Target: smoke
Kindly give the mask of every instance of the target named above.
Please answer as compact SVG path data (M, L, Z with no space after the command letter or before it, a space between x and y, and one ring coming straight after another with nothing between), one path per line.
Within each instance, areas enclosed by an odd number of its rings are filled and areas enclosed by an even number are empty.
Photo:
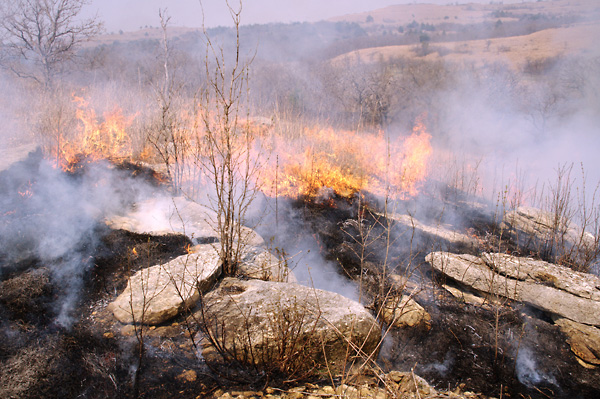
M556 385L556 382L553 376L544 374L537 366L532 351L528 348L520 348L516 361L516 368L515 370L518 380L527 387L531 388L542 383Z
M79 294L88 273L93 266L93 253L99 244L102 232L102 219L108 214L119 213L140 196L149 194L151 188L104 163L86 165L82 172L75 174L66 174L46 161L39 150L24 161L15 164L1 174L0 179L3 195L0 199L0 214L3 220L0 224L0 238L3 243L0 255L0 275L28 267L32 264L48 267L52 272L52 282L58 289L58 296L55 303L57 324L68 327L72 324L76 316L73 312L80 298Z
M358 301L359 294L355 283L341 275L338 271L338 266L332 262L324 259L321 250L322 245L316 233L303 221L302 209L293 206L291 200L270 198L262 195L253 204L248 216L248 225L256 225L255 230L264 238L273 253L278 253L284 255L289 267L300 284L337 293L347 298Z
M444 133L443 137L438 137L438 148L464 158L472 166L477 165L482 191L490 200L505 188L527 191L555 182L557 169L564 165L574 164L577 169L584 168L589 184L594 186L600 179L595 148L600 142L597 130L599 102L578 79L583 76L591 87L597 87L598 62L566 57L539 75L532 75L506 66L494 68L490 67L462 72L448 91L441 92L438 99L440 131Z
M452 352L447 352L444 358L444 361L440 363L433 363L423 366L422 370L425 372L434 372L440 376L445 377L452 368L455 362L454 356Z

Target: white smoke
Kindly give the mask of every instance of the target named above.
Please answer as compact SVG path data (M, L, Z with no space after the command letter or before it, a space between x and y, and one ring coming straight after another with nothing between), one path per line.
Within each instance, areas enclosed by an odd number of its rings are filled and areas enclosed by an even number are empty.
M554 385L556 385L556 381L553 376L542 373L537 365L532 351L528 348L521 348L517 356L516 363L516 367L515 371L518 379L521 383L530 388L543 383Z
M34 261L41 266L48 266L52 272L52 280L61 292L56 303L58 324L68 327L74 320L73 312L80 297L79 293L86 275L93 265L93 255L101 237L103 216L121 212L138 197L147 195L152 190L150 186L135 180L105 164L88 165L82 175L69 175L44 160L39 152L29 157L28 162L16 164L3 172L1 182L6 190L0 201L0 212L11 222L0 224L0 237L5 244L2 249L5 268L24 260ZM31 191L23 194L23 186Z

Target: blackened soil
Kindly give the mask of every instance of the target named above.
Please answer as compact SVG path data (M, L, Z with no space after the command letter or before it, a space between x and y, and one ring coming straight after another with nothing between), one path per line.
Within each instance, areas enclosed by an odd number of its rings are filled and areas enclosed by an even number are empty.
M413 279L418 278L421 289L416 298L432 316L430 331L391 329L379 359L380 364L389 370L414 371L440 389L453 389L461 383L468 390L495 397L532 398L600 398L600 372L582 367L576 360L561 332L548 315L516 303L505 301L496 306L473 306L460 302L439 286L444 279L431 273L431 268L423 259L431 250L431 240L419 240L414 237L395 236L393 231L388 235L388 223L385 219L359 208L356 204L343 198L332 202L333 207L305 205L303 209L304 220L321 239L323 256L338 263L346 274L358 280L361 275L364 292L375 306L382 301L381 293L393 292L395 286L387 279L381 277L382 265L387 256L387 270ZM490 250L485 246L514 250L514 243L500 241L493 233L495 228L485 217L476 213L472 220L468 220L469 213L463 210L463 222L482 242L481 251ZM369 235L366 240L362 238L356 221L361 211L363 238L366 231ZM447 250L463 254L466 249L446 244ZM363 249L365 255L362 264L358 256ZM366 248L361 248L361 242L369 242Z
M381 355L383 363L394 369L412 369L439 388L453 388L460 384L465 384L465 389L496 397L555 398L592 398L600 394L600 378L597 371L585 369L577 363L558 327L534 315L527 309L514 309L510 307L484 308L458 303L455 299L443 296L442 302L425 304L432 317L432 329L428 332L395 330Z

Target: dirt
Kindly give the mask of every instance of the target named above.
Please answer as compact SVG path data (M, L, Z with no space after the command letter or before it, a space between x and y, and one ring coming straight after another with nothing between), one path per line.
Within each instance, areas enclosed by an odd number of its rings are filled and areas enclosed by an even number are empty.
M600 394L600 376L597 371L584 368L577 361L559 328L553 324L550 315L522 305L504 300L496 306L473 306L460 302L440 287L446 282L443 277L431 273L429 265L424 262L424 256L429 250L408 241L399 240L393 236L392 247L386 249L387 241L385 231L388 223L372 216L362 219L367 226L375 226L371 237L382 237L370 243L362 271L363 290L375 308L380 301L380 284L384 285L383 293L394 292L398 287L381 277L383 254L388 256L388 269L413 281L417 300L432 316L431 330L391 329L380 353L379 361L386 371L395 370L408 371L412 369L438 389L453 389L457 387L495 397L553 398L594 397ZM324 243L323 255L337 261L347 274L358 281L361 268L356 254L361 251L356 230L349 229L341 230L341 226L349 226L345 221L357 218L358 207L345 199L337 199L335 208L312 207L305 214L305 222L313 227ZM463 218L462 225L467 227L483 241L488 241L498 249L499 239L492 234L493 224L482 215L466 211L463 216L474 215L470 220ZM507 250L516 250L515 244L504 240L500 245ZM461 248L450 248L461 253Z
M182 235L151 236L135 234L98 225L94 233L101 241L93 247L92 264L75 311L78 320L67 328L56 323L53 302L63 289L37 259L30 259L27 266L0 276L0 396L30 398L53 397L134 397L134 372L139 362L139 339L143 336L145 351L142 358L139 385L140 398L203 397L222 387L244 390L261 390L267 385L289 388L299 382L285 382L285 376L266 376L259 371L227 367L213 370L203 361L194 345L198 341L197 328L186 323L186 315L181 315L164 325L142 328L122 325L115 320L106 305L125 287L127 277L141 268L171 259L183 253L190 242ZM391 329L384 344L377 363L385 370L414 371L440 390L458 387L496 397L546 398L596 397L600 392L600 376L596 370L585 369L577 363L564 337L548 315L507 301L498 306L472 306L460 302L440 288L442 281L423 261L426 249L406 246L410 241L394 239L394 250L386 252L387 241L380 238L373 243L366 260L365 282L368 303L374 308L380 301L380 289L400 291L399 287L381 276L382 254L388 253L390 262L397 266L396 273L406 275L417 286L416 299L431 314L431 330ZM347 222L362 215L365 226L374 226L373 235L383 237L389 222L359 206L355 198L335 198L325 204L300 199L294 203L296 221L315 234L321 243L321 254L339 265L345 274L356 279L363 274L363 268L356 258L356 231ZM474 216L469 226L483 236L491 227L483 215L466 211ZM421 216L435 216L435 212L426 210Z

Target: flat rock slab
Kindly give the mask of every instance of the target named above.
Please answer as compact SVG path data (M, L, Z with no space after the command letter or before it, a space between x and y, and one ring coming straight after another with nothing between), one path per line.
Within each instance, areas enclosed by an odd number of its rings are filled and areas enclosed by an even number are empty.
M196 253L181 256L167 263L150 267L139 271L130 278L126 288L109 306L115 317L122 323L132 323L153 325L160 324L172 318L185 308L193 306L200 299L200 292L207 290L221 273L221 264L218 254L210 244L196 247Z
M243 363L267 367L274 367L285 359L293 359L306 368L321 368L326 365L334 370L339 370L360 351L363 355L372 353L375 359L381 335L381 330L374 317L360 304L335 293L289 283L227 278L220 283L219 287L204 296L202 314L196 317L203 320L213 342L205 338L203 346L203 357L216 360L219 356L213 343L221 348L221 355L226 352L225 361L231 361L231 357Z
M579 323L600 327L600 302L598 298L600 291L600 280L596 276L583 273L578 273L566 268L541 261L502 254L484 254L480 257L466 254L459 255L442 252L432 252L425 259L439 272L475 290L526 303L537 308Z
M107 218L106 223L111 228L124 230L139 234L146 234L158 236L176 233L184 234L196 243L215 243L220 241L218 230L217 214L211 209L182 197L162 197L153 198L137 203L132 211L123 216L115 215ZM264 246L264 240L254 230L240 225L242 242L244 246Z
M523 206L505 214L501 226L508 231L514 241L518 243L521 247L539 252L546 252L555 256L568 256L578 261L585 260L590 261L585 257L595 256L597 243L593 235L582 231L581 228L568 221L553 214L536 208Z
M410 236L414 234L431 242L437 245L441 244L445 246L444 248L478 248L479 242L473 237L458 231L450 225L440 223L433 225L429 225L422 222L409 215L397 214L391 214L387 217L397 222L398 226Z

